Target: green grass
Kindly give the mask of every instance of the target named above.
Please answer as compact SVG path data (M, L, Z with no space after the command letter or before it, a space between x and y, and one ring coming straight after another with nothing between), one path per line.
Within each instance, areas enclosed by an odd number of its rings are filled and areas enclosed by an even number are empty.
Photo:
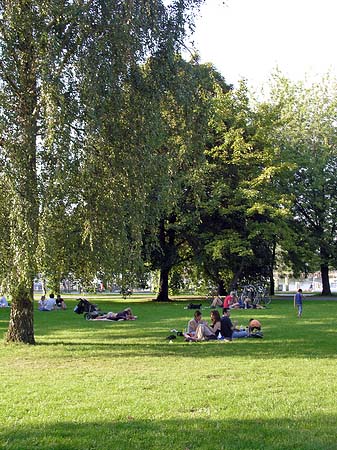
M185 343L179 336L171 345L165 338L172 328L183 329L193 312L184 309L184 303L159 304L137 297L123 301L117 298L103 297L96 301L104 311L118 311L128 304L140 318L134 322L101 322L87 321L72 312L75 299L66 299L69 310L46 313L35 311L36 346L0 344L1 397L0 402L0 449L78 450L95 449L141 450L250 449L296 449L325 450L336 449L337 409L336 405L337 377L336 351L337 347L337 302L321 301L306 301L303 318L298 320L290 300L276 300L267 310L233 312L232 316L245 325L251 316L262 321L265 336L263 340L241 340L234 342ZM0 310L0 334L7 331L9 310ZM210 311L204 310L205 317Z

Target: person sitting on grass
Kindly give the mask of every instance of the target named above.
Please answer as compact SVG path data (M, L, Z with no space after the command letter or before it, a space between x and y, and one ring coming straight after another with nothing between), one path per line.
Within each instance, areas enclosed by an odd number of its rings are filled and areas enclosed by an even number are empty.
M48 299L46 301L45 295L42 295L40 300L38 309L41 311L50 311L54 310L56 306L56 302L54 296L55 295L51 293Z
M208 325L206 321L202 320L202 316L200 311L196 311L193 319L189 321L188 328L189 332L184 334L187 341L194 341L215 340L220 332L221 324L220 320L220 316L217 310L213 310L210 314L212 324Z
M203 320L202 319L202 312L201 314L200 310L196 310L194 314L194 318L189 321L188 323L187 330L187 334L192 337L195 335L197 328L199 324L205 324L207 323Z
M218 294L213 300L210 306L211 308L222 307L223 303L223 300L222 299Z
M219 313L218 310L213 310L212 312L211 310L210 316L211 322L210 327L217 338L221 335L221 318Z
M240 308L240 304L237 297L235 292L233 291L231 291L229 295L225 297L223 305L223 308L238 309Z
M51 293L46 301L45 308L46 311L51 311L56 309L56 304L55 297L53 293Z
M38 303L39 307L38 305L38 310L42 311L45 310L46 300L45 295L42 295Z
M56 308L59 309L65 310L66 309L66 305L63 298L62 299L60 294L58 294L56 300Z
M221 319L221 334L224 339L227 340L231 341L232 339L243 338L247 337L249 333L245 330L240 330L236 328L237 326L237 321L232 322L230 318L230 309L228 308L224 308L223 311L223 315Z

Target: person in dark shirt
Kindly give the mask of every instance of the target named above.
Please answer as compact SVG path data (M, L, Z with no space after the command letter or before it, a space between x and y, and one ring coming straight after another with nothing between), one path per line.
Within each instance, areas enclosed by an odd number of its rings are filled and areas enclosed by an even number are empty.
M221 333L222 337L226 340L230 340L238 338L243 338L248 336L248 334L246 330L240 330L236 329L237 323L237 321L232 322L230 318L230 309L228 308L224 308L223 311L223 315L221 319Z
M65 310L66 309L66 305L63 298L62 298L60 294L58 294L56 300L56 308L59 309Z
M302 289L298 289L297 293L294 296L294 308L296 308L297 306L298 312L298 318L300 318L302 317L303 305L303 296Z
M232 336L234 327L232 322L229 316L230 316L230 309L228 308L224 308L223 311L223 315L221 318L221 334L224 339L228 340L232 340Z

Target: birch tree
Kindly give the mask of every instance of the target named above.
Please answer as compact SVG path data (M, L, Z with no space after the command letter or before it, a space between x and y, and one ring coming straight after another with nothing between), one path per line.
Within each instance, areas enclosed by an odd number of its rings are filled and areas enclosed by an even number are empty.
M123 247L126 241L131 242L130 265L136 257L141 225L140 202L142 167L135 169L142 161L140 156L144 150L145 161L149 161L155 132L148 138L148 116L154 115L149 94L142 103L140 85L149 90L139 74L138 66L153 55L159 62L157 77L166 78L166 67L172 55L179 50L188 26L190 9L201 4L200 0L172 1L166 7L162 1L148 0L132 1L101 0L56 1L2 0L0 4L0 73L1 107L0 111L1 149L1 188L8 190L0 198L4 205L10 199L9 212L3 207L2 216L8 227L6 245L7 283L12 299L12 305L7 340L32 344L35 342L33 320L33 280L39 268L51 272L51 255L54 244L67 250L61 259L70 259L67 233L54 226L55 220L62 220L65 228L77 233L75 241L80 242L84 251L74 254L73 265L79 273L92 273L100 261L106 263L106 256L111 248L117 249L113 254L119 262L125 261ZM134 206L135 220L130 227L130 206ZM103 253L102 239L108 243L107 234L111 242Z

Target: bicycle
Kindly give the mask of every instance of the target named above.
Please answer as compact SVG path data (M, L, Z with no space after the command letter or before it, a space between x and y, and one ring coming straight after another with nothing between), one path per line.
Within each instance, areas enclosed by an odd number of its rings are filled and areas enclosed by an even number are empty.
M249 308L250 305L256 308L257 306L266 307L271 303L271 299L268 293L268 289L261 285L255 286L251 284L249 285L243 286L241 294L238 297L240 302L245 308Z
M265 287L261 285L258 285L256 289L257 294L256 297L254 304L256 305L260 305L266 307L271 303L271 299L268 293L268 289Z
M247 286L243 286L242 291L239 297L240 303L241 303L245 305L252 304L254 305L256 300L257 294L256 288L252 285L245 285Z

